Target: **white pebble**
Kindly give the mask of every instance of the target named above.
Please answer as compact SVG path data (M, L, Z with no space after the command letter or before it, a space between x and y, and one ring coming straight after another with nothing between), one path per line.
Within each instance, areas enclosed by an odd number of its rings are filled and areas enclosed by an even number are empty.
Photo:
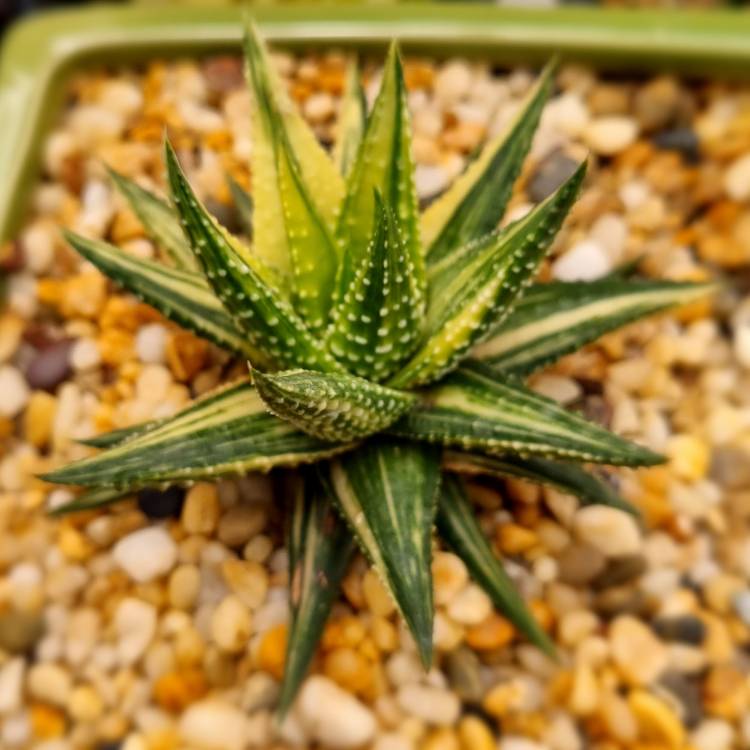
M22 701L22 692L26 666L25 660L21 657L12 658L0 668L0 714L8 714L20 708Z
M217 699L208 699L192 704L182 715L179 725L180 736L184 742L192 746L214 750L243 750L247 741L247 730L245 714L237 708Z
M306 680L301 689L297 703L297 709L301 724L313 739L326 747L335 748L356 748L371 741L376 730L376 721L371 711L358 700L327 678L320 676L312 676Z
M98 345L94 339L88 338L79 338L74 344L71 349L70 356L70 361L73 369L80 372L90 370L98 366L101 361L101 357Z
M598 154L606 156L612 156L622 151L633 143L638 135L638 124L633 118L622 116L609 116L598 118L590 122L583 131L583 138L589 147Z
M463 98L471 88L473 76L469 64L461 60L454 60L442 66L435 77L434 86L435 99L444 104L451 104Z
M546 373L537 377L534 381L532 386L535 391L562 404L569 404L577 400L582 395L582 389L578 382L571 378L550 373Z
M492 610L491 601L485 592L475 584L469 584L457 595L450 601L447 607L447 613L451 619L459 623L467 625L475 625L480 623L488 617Z
M141 327L136 334L135 343L136 354L141 361L148 364L164 364L166 357L166 346L168 334L167 329L162 325L158 323L153 323Z
M621 510L605 506L595 505L585 507L579 510L575 517L575 529L580 539L595 547L607 556L612 557L634 554L640 551L642 544L641 533L633 517Z
M311 122L316 123L323 122L334 114L334 102L332 96L326 92L318 92L311 95L306 99L303 109L305 115Z
M568 92L550 101L543 113L541 125L553 130L559 130L571 137L578 137L591 119L587 108L581 97L577 93Z
M555 278L564 281L590 281L601 277L611 272L613 265L607 253L598 242L591 239L580 241L554 262L552 270Z
M250 613L247 608L237 596L226 596L214 611L211 620L211 632L214 642L224 651L235 653L243 650L250 636L252 622Z
M418 196L422 199L432 198L441 192L447 187L450 177L446 170L443 166L437 165L436 166L420 164L415 167L415 185Z
M724 188L727 194L732 200L739 201L745 201L750 199L750 152L735 160L729 167L724 176Z
M22 234L21 243L27 265L34 274L41 274L48 270L54 258L54 251L55 247L53 231L46 223L37 222L28 227Z
M500 740L498 746L498 750L547 750L547 746L521 736L507 735Z
M608 213L598 217L590 229L590 237L604 249L612 262L616 263L621 260L628 234L627 224L621 215L613 213Z
M177 547L169 534L163 527L155 526L138 530L120 539L114 548L112 554L117 564L134 580L140 583L148 582L168 572L175 564L177 557Z
M732 727L728 722L718 719L706 719L690 734L690 745L697 750L728 750L733 746L734 736L734 731Z
M129 597L121 601L115 613L114 620L115 629L118 636L117 649L120 661L124 665L134 664L143 655L154 636L156 630L157 614L154 606L140 599Z
M5 718L0 729L0 746L10 748L28 747L32 732L29 718L27 713L21 713Z
M125 117L131 117L139 111L143 104L143 95L140 88L136 83L120 79L114 79L105 83L99 94L99 103L109 110L116 112Z
M403 685L398 691L397 696L398 704L405 712L430 724L448 726L454 724L458 719L460 712L460 702L457 696L448 690L416 684Z
M27 685L30 694L39 700L58 706L66 706L73 684L72 677L66 670L56 664L46 663L40 663L31 667L28 674Z
M18 369L10 365L5 365L0 368L0 415L9 418L13 418L18 415L25 406L28 401L30 394L29 388L24 377Z

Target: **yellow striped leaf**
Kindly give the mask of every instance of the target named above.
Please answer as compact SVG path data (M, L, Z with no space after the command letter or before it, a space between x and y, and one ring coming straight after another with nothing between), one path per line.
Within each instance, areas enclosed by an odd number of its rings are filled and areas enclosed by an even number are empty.
M508 373L526 374L555 361L564 355L575 351L606 333L645 316L676 306L692 302L714 291L717 286L710 284L696 284L665 281L626 280L621 278L608 278L590 282L556 282L534 285L521 298L508 317L497 326L484 342L475 348L473 355Z
M339 509L352 529L363 552L369 558L397 605L413 636L425 668L431 664L433 608L431 569L431 536L440 478L439 452L427 446L375 438L348 456L332 462L329 476Z
M365 94L361 83L358 65L354 59L347 67L346 82L338 114L337 132L333 150L333 159L342 175L347 176L351 170L357 154L364 132L367 116Z
M211 393L172 417L153 423L102 453L79 461L45 475L45 480L64 484L129 489L167 482L181 482L243 474L250 471L267 471L276 466L291 466L318 461L346 450L348 446L321 441L306 434L269 413L256 390L246 380Z
M496 608L516 626L530 641L548 654L554 654L554 645L535 619L510 579L500 561L496 558L488 541L484 535L459 479L448 474L443 480L436 523L441 535L463 560L476 582L486 591Z
M647 449L625 440L565 409L552 400L530 391L514 378L505 378L490 367L478 362L469 362L423 394L423 401L389 429L392 433L406 438L431 442L492 454L513 453L609 464L637 466L661 463L663 458Z

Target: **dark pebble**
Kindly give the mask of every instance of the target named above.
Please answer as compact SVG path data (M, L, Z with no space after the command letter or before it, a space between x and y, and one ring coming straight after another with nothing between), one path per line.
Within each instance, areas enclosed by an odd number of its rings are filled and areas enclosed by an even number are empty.
M105 742L96 745L96 750L121 750L123 746L121 742L115 741Z
M546 158L537 168L528 181L527 191L528 197L534 202L541 202L554 192L561 184L573 174L578 166L579 162L560 151L555 151Z
M659 685L674 697L682 710L680 712L682 721L689 728L693 728L703 720L703 713L701 691L697 680L693 680L678 672L666 672L660 680Z
M692 129L685 127L678 127L673 129L665 130L655 134L652 138L652 142L660 149L678 151L688 163L698 163L700 159L699 139Z
M26 371L26 377L30 386L34 389L39 389L51 391L67 378L71 371L70 358L70 353L73 341L67 339L50 344L44 348L39 350L29 364Z
M629 556L611 559L608 563L606 568L597 576L592 580L592 586L596 589L600 590L625 584L633 580L643 574L647 567L646 559L641 555L632 555Z
M241 232L243 228L239 216L237 209L232 205L228 205L214 199L209 198L204 202L207 209L217 220L222 226L230 232L235 234Z
M599 395L591 395L584 398L581 405L581 411L583 416L590 421L592 421L606 428L610 428L613 412L613 410L609 402Z
M480 675L480 662L475 653L466 647L459 647L446 655L445 669L449 684L455 693L466 703L480 703L484 694L484 691Z
M612 618L619 615L628 614L638 617L645 616L649 609L649 604L644 593L631 587L625 586L608 588L595 597L593 604L594 610L606 618Z
M45 628L44 617L39 613L16 611L8 611L0 614L0 648L12 654L23 654L29 652L43 635Z
M173 517L179 517L184 501L185 491L178 487L171 487L163 491L151 489L142 490L138 494L137 503L140 510L151 519L161 519Z
M677 641L694 645L701 645L705 639L706 631L704 623L696 617L689 615L682 616L665 617L655 620L652 625L655 632L662 638L669 641Z

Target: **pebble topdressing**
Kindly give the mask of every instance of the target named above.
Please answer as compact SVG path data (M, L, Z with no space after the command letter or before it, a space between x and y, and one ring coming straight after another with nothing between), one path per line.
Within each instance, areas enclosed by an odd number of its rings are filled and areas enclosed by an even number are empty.
M152 63L144 70L85 74L73 83L68 107L46 143L43 176L19 240L0 248L0 265L9 275L6 307L0 323L0 748L51 750L232 750L307 747L395 750L724 750L750 746L750 286L750 88L716 84L685 84L668 77L611 83L580 67L562 69L506 220L516 219L554 190L588 152L592 174L543 271L544 279L594 279L640 258L639 273L660 279L731 279L715 299L629 326L533 378L535 389L670 457L668 465L639 471L615 470L609 476L643 513L643 523L607 507L579 508L575 499L515 481L470 486L483 527L560 651L555 663L524 642L472 581L460 559L443 549L434 553L436 664L426 674L383 586L360 558L353 563L298 702L281 728L272 722L286 639L288 573L281 510L272 501L270 481L263 475L147 495L108 509L54 520L43 512L70 499L70 491L43 484L33 476L87 453L75 440L171 413L218 383L245 371L240 364L121 292L62 244L59 226L109 240L142 258L159 254L107 180L104 163L154 189L162 185L161 141L166 126L193 184L214 214L232 230L240 230L225 175L250 187L248 106L239 59L217 58L201 62ZM413 119L418 194L424 202L439 194L461 171L474 149L511 119L534 77L524 70L494 72L487 66L454 59L441 63L411 59L405 67ZM345 60L334 53L323 57L275 57L294 97L325 143L333 138ZM367 67L368 94L376 90L377 66Z

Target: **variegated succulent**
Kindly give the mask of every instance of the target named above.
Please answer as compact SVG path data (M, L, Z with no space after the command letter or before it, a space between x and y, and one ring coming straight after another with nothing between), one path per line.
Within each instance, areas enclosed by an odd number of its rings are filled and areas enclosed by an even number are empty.
M554 80L553 66L546 67L507 131L489 141L456 182L420 215L415 189L407 95L397 46L388 52L379 93L370 113L354 68L341 107L338 142L330 156L287 98L254 28L245 38L247 76L252 97L252 203L236 184L232 189L253 231L251 244L229 233L209 214L191 188L170 145L165 152L171 202L167 203L118 174L112 177L152 237L172 259L168 265L139 259L103 242L68 233L69 244L104 273L178 323L250 363L250 375L204 396L177 415L102 435L88 442L104 451L46 475L47 480L89 488L61 512L104 505L135 490L286 467L289 506L290 624L280 711L286 711L304 675L355 545L376 569L411 632L424 665L432 661L433 606L431 560L434 526L500 610L539 648L552 649L549 640L525 606L481 530L462 485L461 474L487 474L547 484L578 496L582 504L601 503L632 511L608 483L579 464L650 465L662 457L612 434L524 386L523 377L624 323L706 294L706 286L614 276L589 283L533 283L537 270L575 200L585 174L585 164L529 214L501 228L501 220Z

